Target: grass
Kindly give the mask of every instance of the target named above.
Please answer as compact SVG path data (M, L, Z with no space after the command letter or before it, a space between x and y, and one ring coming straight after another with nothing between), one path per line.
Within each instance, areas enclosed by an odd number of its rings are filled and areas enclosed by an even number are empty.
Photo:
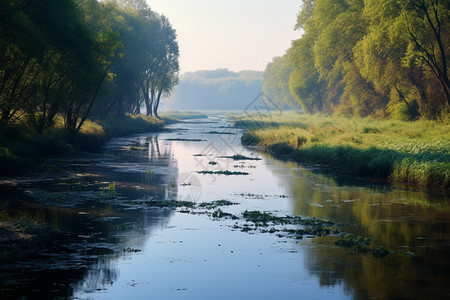
M121 118L108 118L101 121L97 121L102 127L106 133L107 138L113 137L124 136L136 133L161 131L163 128L164 120L158 119L156 117L140 115L131 115L127 114L127 115Z
M450 122L424 121L407 122L388 120L338 118L320 115L306 115L290 112L279 116L259 115L236 116L234 121L236 126L247 129L242 138L242 144L261 146L278 158L292 159L301 162L317 163L331 167L334 171L347 175L377 179L388 180L393 183L418 187L424 189L441 189L448 192L449 188L450 168Z

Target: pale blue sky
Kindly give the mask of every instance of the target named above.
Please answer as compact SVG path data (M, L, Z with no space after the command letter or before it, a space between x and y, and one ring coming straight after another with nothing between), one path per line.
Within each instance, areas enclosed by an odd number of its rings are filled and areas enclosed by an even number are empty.
M147 0L152 10L167 16L174 27L177 31L180 48L180 56L181 72L227 68L234 71L247 70L264 70L267 64L273 57L282 55L291 45L291 41L299 38L301 33L294 30L297 15L300 10L301 0Z

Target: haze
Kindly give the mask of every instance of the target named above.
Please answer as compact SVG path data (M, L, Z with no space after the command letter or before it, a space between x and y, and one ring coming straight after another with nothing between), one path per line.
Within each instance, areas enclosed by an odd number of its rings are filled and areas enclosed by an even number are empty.
M297 0L213 0L147 0L152 9L168 17L172 25L177 31L180 49L180 57L181 73L199 70L210 70L220 68L227 68L234 71L247 70L264 70L267 64L275 56L280 56L290 47L291 41L300 38L301 33L294 30L297 15L300 10L301 1Z

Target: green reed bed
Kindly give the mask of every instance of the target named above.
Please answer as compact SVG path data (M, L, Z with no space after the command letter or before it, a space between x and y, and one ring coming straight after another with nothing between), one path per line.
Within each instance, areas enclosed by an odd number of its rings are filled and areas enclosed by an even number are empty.
M390 120L358 119L339 118L319 115L305 115L291 112L278 115L251 115L235 117L235 125L247 129L242 138L243 145L260 145L277 157L282 157L298 161L322 164L330 167L334 170L347 175L388 180L394 183L411 185L424 188L442 189L448 191L450 174L450 122L424 121L406 122Z

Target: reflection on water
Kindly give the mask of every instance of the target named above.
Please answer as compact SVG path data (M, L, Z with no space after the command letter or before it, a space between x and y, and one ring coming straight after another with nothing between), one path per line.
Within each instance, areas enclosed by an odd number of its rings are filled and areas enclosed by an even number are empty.
M61 241L63 245L57 250L43 248L39 255L31 259L12 266L6 265L0 268L0 298L10 298L51 299L58 296L68 297L81 285L86 292L96 290L117 280L120 273L113 262L130 256L143 246L153 231L166 227L174 212L170 210L153 210L140 206L132 205L134 200L156 199L161 200L177 198L178 186L168 184L169 180L178 173L176 160L172 156L171 144L161 141L156 134L147 140L137 137L117 139L107 145L107 155L89 162L78 162L70 163L70 168L78 172L78 179L44 186L40 185L28 185L19 190L3 190L0 202L0 220L14 220L25 218L48 224L54 228L69 233L66 240ZM114 191L107 187L114 182Z
M450 245L450 206L443 196L397 189L382 185L373 185L338 178L318 172L316 166L301 167L295 163L277 161L254 150L242 148L239 141L240 133L232 131L223 117L212 117L206 122L193 122L174 125L171 132L139 135L112 140L106 147L106 154L90 161L77 161L66 164L80 175L77 181L61 182L44 187L27 185L21 190L11 190L0 199L0 216L1 220L25 217L35 219L72 234L64 241L65 249L59 257L52 254L1 269L0 298L38 297L50 299L59 296L81 299L147 299L152 296L158 299L350 299L445 298L450 292L450 257L447 250ZM394 253L382 259L354 253L334 245L335 237L305 237L301 240L293 240L270 234L239 232L234 227L236 220L215 221L208 215L145 207L141 201L169 199L199 202L229 200L239 204L222 209L239 216L246 210L270 211L280 215L292 214L328 219L344 225L339 230L370 237L374 246L383 245ZM204 170L224 170L249 172L247 176L202 175L195 172ZM259 161L236 161L223 157L238 153L250 157L264 157Z
M356 298L366 298L371 295L378 299L395 298L413 299L420 295L427 296L450 295L450 258L448 251L450 244L450 206L447 199L441 195L390 188L386 186L357 186L341 185L334 178L314 173L295 164L272 161L274 173L282 179L282 185L292 193L295 214L328 219L345 225L343 230L371 238L373 246L383 245L395 254L379 260L369 255L350 255L342 249L336 249L331 256L329 247L317 247L307 248L308 262L307 267L315 274L319 274L321 283L327 285L342 281L356 293ZM320 244L327 244L327 239L321 239Z

